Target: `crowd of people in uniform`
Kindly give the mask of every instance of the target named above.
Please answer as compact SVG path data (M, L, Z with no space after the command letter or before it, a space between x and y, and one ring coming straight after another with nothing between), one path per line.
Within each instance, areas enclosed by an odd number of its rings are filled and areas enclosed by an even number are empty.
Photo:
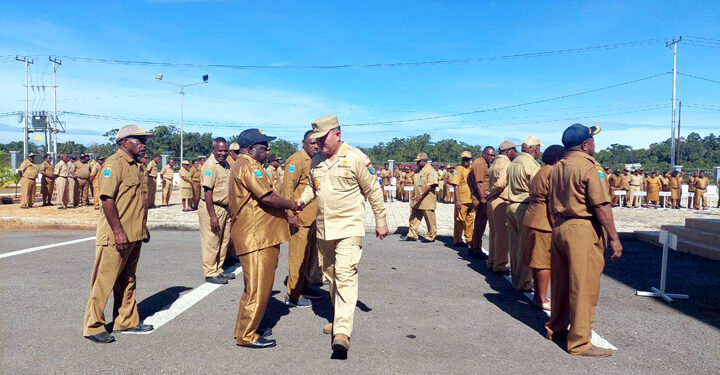
M685 208L682 204L682 189L685 173L681 171L669 171L663 172L656 170L648 173L639 168L632 171L625 169L622 173L619 169L613 172L612 168L607 168L606 172L614 207L618 207L620 203L620 196L625 197L622 203L623 207L652 207L656 208L663 207L675 209ZM688 179L688 192L693 194L688 194L687 207L697 210L708 210L707 189L710 182L703 171L694 171ZM635 193L645 191L645 203L641 202L643 195ZM716 183L720 192L720 177ZM617 191L626 193L617 195ZM717 205L720 207L720 198ZM665 192L670 194L660 194Z
M601 129L575 124L563 131L562 144L545 147L536 136L527 136L520 145L505 140L496 148L488 145L475 160L469 151L462 152L459 165L433 168L426 153L416 155L414 170L407 164L391 173L387 165L376 172L367 155L343 141L337 116L317 118L302 138L302 147L284 162L271 154L270 143L274 138L257 129L244 130L232 144L223 138L214 138L210 157L181 162L180 187L183 211L198 211L203 272L207 283L225 284L236 276L227 267L238 262L243 268L244 289L233 334L238 345L255 349L275 346L270 327L260 327L272 290L281 242L289 242L289 266L285 304L290 307L309 307L314 299L323 297L318 288L327 280L335 318L323 327L323 332L332 335L332 350L348 352L358 291L358 270L365 230L365 202L369 203L375 218L377 238L388 236L385 203L392 195L410 204L409 230L402 240L432 242L436 240L435 212L438 201L454 204L453 246L466 248L470 256L485 259L487 268L498 275L510 275L515 291L534 292L533 306L552 312L546 327L548 339L566 341L569 354L608 357L613 351L594 346L590 341L606 248L610 248L613 261L621 256L622 248L613 220L614 190L624 186L623 175L609 173L594 158L594 137ZM160 156L145 160L145 141L153 135L136 125L126 125L117 134L118 151L104 162L101 157L90 163L87 154L74 161L65 154L53 169L47 157L41 166L44 205L49 205L53 184L57 185L59 209L85 203L91 185L97 208L102 207L96 233L96 254L84 324L84 337L103 344L116 340L105 328L104 310L111 292L114 296L114 331L145 332L154 328L139 321L135 292L135 273L142 243L151 240L146 224L148 208L154 207L158 176L162 178L162 205L169 204L173 181L173 159L159 171ZM20 168L24 178L34 180L31 154ZM663 184L654 172L643 184L662 190ZM700 175L693 179L695 191L706 188L707 179ZM483 254L482 236L489 225L488 255ZM668 189L677 189L678 173L670 173ZM421 240L417 229L424 219L429 230ZM78 191L78 199L65 203L67 191ZM393 177L399 189L387 189ZM673 207L681 199L672 195ZM550 284L552 301L547 297ZM630 188L637 185L629 178Z

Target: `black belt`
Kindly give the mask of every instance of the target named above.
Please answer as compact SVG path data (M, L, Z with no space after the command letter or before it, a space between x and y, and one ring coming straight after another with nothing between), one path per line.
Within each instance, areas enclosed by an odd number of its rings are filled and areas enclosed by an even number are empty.
M229 205L223 205L215 202L211 202L213 203L213 205L225 208L228 208ZM201 199L203 202L207 203L205 199Z

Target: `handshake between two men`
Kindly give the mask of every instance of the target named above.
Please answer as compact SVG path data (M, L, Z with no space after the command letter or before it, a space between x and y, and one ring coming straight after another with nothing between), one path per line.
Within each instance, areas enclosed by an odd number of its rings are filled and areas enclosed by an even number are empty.
M289 210L293 211L293 216L288 217L288 221L290 228L293 233L298 230L299 224L299 220L297 214L305 208L306 204L300 199L296 199L295 201L291 201L295 205L291 208ZM387 225L382 227L376 228L376 237L382 240L386 237L389 232Z

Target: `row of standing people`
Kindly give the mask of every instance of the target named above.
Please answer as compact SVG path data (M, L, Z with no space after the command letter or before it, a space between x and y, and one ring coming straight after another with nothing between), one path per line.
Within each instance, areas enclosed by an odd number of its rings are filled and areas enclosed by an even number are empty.
M566 341L568 352L574 355L602 357L612 355L613 351L594 346L590 340L604 262L604 252L609 245L612 252L611 259L619 259L623 248L614 225L607 177L604 170L594 158L594 137L601 129L575 124L564 131L562 139L563 146L555 145L548 147L543 154L543 167L537 162L543 146L537 137L529 136L519 146L510 141L502 142L498 148L486 147L481 156L473 160L470 151L461 153L461 163L452 173L449 183L454 189L455 202L453 244L467 249L470 256L483 259L482 237L488 224L490 229L486 267L494 273L511 276L513 289L520 292L534 292L533 306L551 312L551 318L546 325L547 339ZM425 217L428 227L427 241L435 240L434 204L422 207L414 199L411 203L410 229L404 240L418 240L417 227L421 218ZM422 202L437 185L434 169L427 164L427 156L421 153L416 159L421 177L414 181ZM551 284L553 301L547 297L547 288Z
M682 187L684 183L684 173L680 171L664 172L657 170L648 174L639 169L631 172L627 169L622 172L618 169L614 173L610 167L606 169L613 208L620 205L620 195L615 195L615 191L625 191L623 206L636 208L642 206L642 197L635 193L645 191L645 207L668 207L674 209L684 208L682 204ZM692 207L697 210L701 209L708 210L707 195L707 188L710 182L703 171L694 171L688 179L688 192L694 195L688 195L687 208ZM670 193L669 197L661 196L660 192L666 192ZM720 177L717 182L718 190L720 190ZM717 206L720 207L720 199Z
M208 262L222 279L222 260L231 245L243 268L244 287L234 331L237 345L260 349L275 346L275 340L267 338L273 331L259 327L270 296L281 243L290 241L290 266L286 304L298 306L310 283L319 281L319 276L311 274L319 267L330 284L330 294L334 311L334 320L323 327L323 333L332 334L332 350L348 351L353 324L353 317L357 296L357 271L362 251L362 237L365 231L364 204L367 197L375 215L377 237L383 239L388 233L381 190L368 157L341 139L340 126L336 116L326 116L312 123L313 130L305 134L302 149L287 160L281 192L274 186L272 173L261 167L270 150L269 142L275 139L254 128L243 131L237 139L238 153L229 152L227 142L220 137L213 141L213 154L201 168L202 197L198 207L204 268ZM135 273L141 245L151 238L146 226L148 202L148 175L140 159L144 154L146 139L153 136L136 125L128 125L118 131L118 152L107 160L102 173L104 181L100 190L103 209L96 235L96 257L91 280L91 290L85 314L84 337L96 342L107 343L116 340L105 328L104 309L111 291L115 295L114 331L142 332L152 330L152 326L140 322L135 301Z

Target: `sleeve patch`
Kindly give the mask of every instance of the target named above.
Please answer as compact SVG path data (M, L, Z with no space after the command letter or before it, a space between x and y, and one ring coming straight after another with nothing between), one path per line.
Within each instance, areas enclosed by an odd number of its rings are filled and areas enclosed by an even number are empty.
M272 173L271 172L267 172L267 174L268 178L272 178Z
M106 177L110 177L111 175L111 170L110 168L106 168L103 172L103 176Z
M263 177L263 173L259 170L255 170L253 171L254 175L258 178L262 178Z
M375 169L372 167L368 167L368 170L371 175L375 175Z
M604 172L600 171L598 171L598 174L601 180L605 180L605 176Z
M291 173L295 171L295 166L291 164L288 167L288 171Z
M208 170L206 171L205 172L205 176L211 176L212 174L213 173L209 170Z

